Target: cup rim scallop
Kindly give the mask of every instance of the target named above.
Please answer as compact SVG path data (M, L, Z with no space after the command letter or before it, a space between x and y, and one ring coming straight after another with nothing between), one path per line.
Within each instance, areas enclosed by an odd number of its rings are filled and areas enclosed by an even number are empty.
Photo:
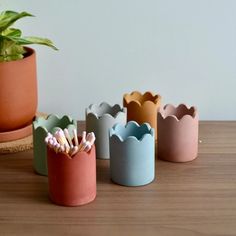
M92 115L93 116L98 120L104 118L104 117L113 118L115 119L122 114L126 113L127 109L126 107L123 107L119 104L114 104L113 106L106 102L103 102L99 104L93 103L95 104L90 104L88 108L86 108L86 116ZM105 113L100 116L92 109L96 107L98 109L103 106L105 106L110 109L109 113ZM119 111L114 115L111 114L112 109L116 108L114 107L118 107L119 109Z
M33 122L33 132L40 128L44 130L46 132L48 132L48 128L44 126L40 125L39 124L40 121L44 122L48 122L50 120L56 118L58 122L59 121L63 119L67 119L68 123L69 124L65 127L74 126L76 126L76 122L72 117L67 115L63 115L61 118L56 114L49 114L46 118L42 117L36 117L36 118Z
M154 137L155 133L154 130L155 129L151 127L149 123L146 123L146 122L139 125L136 121L130 121L123 125L119 123L115 124L112 128L110 128L109 132L109 136L110 138L114 137L118 138L120 142L125 142L129 140L134 140L140 142L142 142L145 138L151 136L149 137ZM148 132L142 134L142 135L139 139L134 135L130 135L125 138L124 138L119 134L117 129L118 127L122 127L126 129L126 128L130 126L133 125L138 129L145 126L146 127Z
M126 93L123 95L123 99L126 105L131 104L133 103L141 107L142 106L143 106L148 103L154 104L156 105L160 103L162 96L158 94L154 94L154 93L150 91L145 91L147 92L142 93L138 91L134 91L130 93ZM146 100L142 103L138 100L132 100L128 102L127 99L128 97L132 97L135 93L136 94L142 97L146 95L147 94L151 95L152 98L156 98L152 100Z
M163 120L172 119L176 120L177 122L181 122L180 121L187 118L196 119L198 118L198 112L196 106L189 106L184 103L180 103L179 105L167 104L160 108L160 111L159 109L158 113L161 117ZM186 110L190 111L189 110L193 109L193 113L192 115L188 114L184 114L180 119L175 115L168 115L164 116L164 110L165 112L166 108L171 107L176 110L180 107L183 106Z

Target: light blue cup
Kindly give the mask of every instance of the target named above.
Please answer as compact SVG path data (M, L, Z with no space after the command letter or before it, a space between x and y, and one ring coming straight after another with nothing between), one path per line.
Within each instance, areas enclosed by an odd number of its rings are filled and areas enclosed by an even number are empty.
M117 124L111 128L109 132L110 150L110 172L112 181L118 184L128 186L140 186L145 185L153 181L155 177L155 133L153 128L147 123L140 125L134 121L129 121L125 126L121 124Z
M45 143L45 139L47 135L48 131L49 132L53 133L59 128L63 129L68 128L69 133L72 135L72 131L73 129L77 129L77 123L74 119L73 121L69 116L64 116L60 118L56 115L50 114L46 119L42 117L37 117L35 121L33 123L33 154L34 152L33 162L34 170L39 174L43 175L47 175L48 174L47 165L47 148Z

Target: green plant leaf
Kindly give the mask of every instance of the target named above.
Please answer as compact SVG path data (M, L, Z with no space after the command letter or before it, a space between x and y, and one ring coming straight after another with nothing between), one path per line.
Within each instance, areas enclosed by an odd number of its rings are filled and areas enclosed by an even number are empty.
M17 37L21 37L21 30L13 28L9 28L5 30L2 32L3 37L4 36L8 36Z
M21 18L28 16L34 16L29 13L25 12L23 12L19 13L14 11L5 11L0 13L0 62L3 61L7 61L16 60L20 59L24 57L25 50L23 45L34 44L39 44L48 46L56 50L59 50L54 46L52 41L46 38L34 37L22 37L22 35L21 30L13 28L9 28L14 22Z
M0 61L9 61L21 59L23 58L23 54L25 53L25 50L23 46L21 45L16 44L13 40L10 39L6 36L4 36L0 35Z
M17 13L19 12L9 11L3 11L5 12L1 12L0 17L0 33L5 30L9 27L16 21L21 18L29 16L33 16L32 14L25 12Z
M25 57L21 54L15 54L13 55L8 55L2 58L2 61L6 61L4 62L8 61L12 61L22 59ZM0 57L1 59L1 55Z
M46 38L34 37L21 37L23 38L19 38L18 37L17 42L22 45L33 44L39 44L48 46L56 50L59 50L54 46L52 41Z
M7 49L13 45L14 44L16 43L12 40L7 38L9 37L0 35L0 55L5 56L7 52Z

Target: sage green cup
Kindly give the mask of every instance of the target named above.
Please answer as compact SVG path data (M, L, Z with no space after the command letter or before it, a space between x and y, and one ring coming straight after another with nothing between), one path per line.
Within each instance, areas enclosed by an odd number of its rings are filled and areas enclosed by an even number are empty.
M72 135L72 131L73 129L77 129L77 122L68 116L64 115L61 119L57 115L51 114L46 119L42 117L37 117L33 124L33 163L34 169L38 174L42 175L46 175L48 174L47 163L47 147L45 141L48 132L53 133L59 128L63 129L67 128L68 129L70 134Z

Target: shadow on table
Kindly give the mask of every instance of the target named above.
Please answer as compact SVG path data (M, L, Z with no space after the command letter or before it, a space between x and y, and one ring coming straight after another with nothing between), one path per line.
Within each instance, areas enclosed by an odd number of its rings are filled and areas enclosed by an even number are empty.
M107 184L108 182L108 184L112 183L110 179L109 160L101 160L97 159L96 161L97 169L97 184L105 184L103 183Z

